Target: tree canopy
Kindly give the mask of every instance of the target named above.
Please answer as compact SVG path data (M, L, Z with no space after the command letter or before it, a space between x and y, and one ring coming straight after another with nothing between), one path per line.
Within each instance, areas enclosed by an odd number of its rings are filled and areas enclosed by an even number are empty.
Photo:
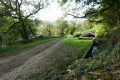
M1 19L5 19L4 20L8 17L11 17L9 18L14 19L13 25L11 25L11 26L6 32L5 31L1 37L0 35L0 39L2 37L13 28L16 24L20 23L21 27L23 31L23 35L21 35L23 39L29 39L29 37L27 29L28 26L26 24L29 18L35 14L39 12L38 11L45 8L46 6L47 8L48 2L47 0L33 1L35 0L0 0L0 15ZM4 23L6 22L5 20Z
M65 8L66 12L65 14L73 16L76 18L86 18L90 20L88 21L100 23L105 23L113 26L119 23L120 21L120 15L119 17L120 12L120 8L119 4L120 6L120 1L118 0L58 0L58 1L62 7L63 6ZM81 13L82 12L84 13Z
M68 26L68 21L67 21L62 18L58 18L54 23L55 31L56 33L54 34L60 35L64 35L65 33L64 32L65 30Z

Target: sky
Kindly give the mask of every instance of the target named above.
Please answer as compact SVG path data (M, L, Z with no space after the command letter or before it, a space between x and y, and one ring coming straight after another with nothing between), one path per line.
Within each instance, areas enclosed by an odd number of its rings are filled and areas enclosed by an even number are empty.
M35 16L37 18L43 21L54 21L58 18L63 16L63 12L61 8L60 8L58 3L56 2L54 2L46 8L39 11ZM73 17L72 16L68 16L64 19L69 21L73 20ZM79 18L78 21L80 20ZM83 21L82 19L81 21Z
M50 5L46 8L39 11L35 16L36 17L44 21L46 20L49 21L53 21L57 19L58 17L62 17L63 13L62 15L62 10L59 8L57 3L55 1L54 3Z

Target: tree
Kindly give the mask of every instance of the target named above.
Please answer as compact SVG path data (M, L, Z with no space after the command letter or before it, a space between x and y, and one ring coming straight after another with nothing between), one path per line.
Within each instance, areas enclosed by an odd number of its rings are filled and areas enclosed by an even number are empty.
M68 26L68 22L62 18L58 18L55 22L54 24L55 32L56 35L64 35L64 32L65 30Z
M23 39L29 39L28 33L26 28L29 27L25 25L27 21L27 19L28 19L35 14L39 12L38 11L45 8L46 6L47 8L48 2L47 0L41 0L39 1L35 0L37 1L33 0L0 0L0 9L1 7L0 12L0 16L4 16L4 18L9 17L10 17L16 20L16 22L14 22L14 24L10 27L7 32L10 31L9 29L12 29L16 23L20 23L21 25L21 27L23 31Z
M41 21L37 19L29 19L27 20L25 25L28 26L27 31L28 31L28 35L32 38L34 37L35 39L37 32L37 27L40 25Z
M76 29L75 30L75 26L71 26L70 24L69 29L69 34L72 35L74 34L72 33L74 33Z
M80 31L84 31L88 29L90 29L94 27L93 23L91 23L87 20L85 20L82 24L80 28Z
M10 30L10 28L14 23L15 22L16 22L15 19L13 19L9 17L7 17L5 21L6 21L5 23L1 23L0 32L0 36L2 36L1 38L0 41L1 46L3 44L8 45L12 45L12 43L14 43L15 41L22 40L20 39L24 36L23 31L21 25L21 23L17 23L18 24L13 26L15 27L12 27ZM40 22L39 20L35 19L36 20L31 19L27 19L26 23L25 21L26 24L25 25L29 27L26 27L26 29L28 33L29 38L37 37L36 36L36 32L37 32L36 28L37 28ZM0 21L3 22L4 22L4 21ZM3 36L1 35L5 35ZM11 31L8 31L9 30Z
M52 36L53 32L52 28L53 30L53 24L49 22L45 22L39 27L38 31L41 32L41 35L48 36Z
M119 17L120 11L120 5L119 7L120 3L120 0L70 0L72 1L66 0L58 0L59 3L64 7L65 7L66 11L66 14L69 15L70 15L76 18L85 18L90 19L88 20L92 22L103 23L108 24L110 26L114 26L118 24L119 24L120 20L120 15ZM72 4L75 3L75 6ZM83 13L80 12L83 11Z
M82 24L81 23L77 23L75 27L76 29L75 33L76 32L80 32L80 28Z
M2 36L0 39L0 43L2 45L2 44L11 45L14 41L18 39L19 36L18 28L20 27L17 25L18 26L14 25L15 27L12 28L12 29L10 30L10 27L14 24L15 20L9 17L5 19L2 19L3 21L1 21L2 23L1 23L1 27L0 27L0 36ZM10 30L9 32L8 30ZM8 33L7 35L6 33ZM5 33L6 35L4 35ZM3 36L4 35L4 36Z
M66 33L72 35L73 35L74 31L75 33L76 27L76 22L74 21L70 21L69 27L66 29Z

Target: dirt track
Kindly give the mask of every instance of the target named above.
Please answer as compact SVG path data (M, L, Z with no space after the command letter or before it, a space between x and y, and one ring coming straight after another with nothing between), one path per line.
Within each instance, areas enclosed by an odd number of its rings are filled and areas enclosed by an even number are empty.
M62 41L64 40L59 41L61 40L53 40L55 41L51 41L37 46L23 51L19 52L19 54L15 54L15 55L0 59L0 80L18 80L19 76L20 78L22 74L23 75L35 70L36 69L37 69L40 64L44 64L45 63L44 61L47 57L47 55L51 54L54 49L55 51L55 49L61 41Z

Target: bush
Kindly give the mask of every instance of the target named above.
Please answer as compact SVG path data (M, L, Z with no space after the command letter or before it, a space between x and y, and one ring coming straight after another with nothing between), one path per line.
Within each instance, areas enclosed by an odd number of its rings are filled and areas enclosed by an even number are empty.
M97 38L104 38L105 33L105 29L103 29L102 27L95 32Z
M75 37L79 37L83 34L80 33L77 33L73 36Z
M39 39L43 39L44 37L45 36L41 35L37 37Z

